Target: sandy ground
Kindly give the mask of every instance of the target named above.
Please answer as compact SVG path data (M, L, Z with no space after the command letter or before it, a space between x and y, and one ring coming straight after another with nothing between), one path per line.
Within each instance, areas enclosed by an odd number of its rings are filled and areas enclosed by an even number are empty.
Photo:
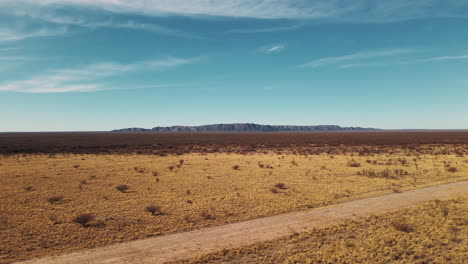
M448 198L468 192L468 181L463 181L419 189L401 193L397 193L347 202L329 207L289 213L246 221L157 237L107 246L99 248L84 250L56 256L51 256L18 263L42 263L46 264L65 263L160 263L188 258L195 255L208 253L226 248L233 248L273 239L296 232L301 232L316 227L321 227L347 219L352 219L369 215L383 213L418 204L430 200Z

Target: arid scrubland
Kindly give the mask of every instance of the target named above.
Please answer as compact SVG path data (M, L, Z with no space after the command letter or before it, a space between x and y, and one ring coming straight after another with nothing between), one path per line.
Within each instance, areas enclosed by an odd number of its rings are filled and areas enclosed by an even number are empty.
M464 195L453 199L441 201L437 200L429 202L419 206L400 210L382 215L372 216L357 220L349 220L339 224L302 233L295 233L288 237L236 249L226 249L215 253L192 258L178 263L327 263L454 263L458 264L465 263L468 258L467 244L468 228L468 196Z
M292 211L323 206L361 197L393 192L399 192L428 185L468 179L468 148L464 145L422 145L417 147L337 147L315 154L299 153L297 149L275 149L244 153L189 153L181 155L93 154L16 154L1 156L0 161L1 225L0 246L0 262L6 262L141 238Z

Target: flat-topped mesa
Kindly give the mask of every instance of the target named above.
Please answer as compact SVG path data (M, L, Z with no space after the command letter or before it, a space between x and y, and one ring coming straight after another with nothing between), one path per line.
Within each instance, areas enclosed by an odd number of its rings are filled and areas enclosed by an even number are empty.
M374 131L379 130L374 128L352 127L343 127L335 125L298 126L292 125L263 125L251 123L234 123L232 124L216 124L197 126L182 126L160 127L155 127L151 129L139 128L128 128L113 130L115 132L312 132L335 131Z

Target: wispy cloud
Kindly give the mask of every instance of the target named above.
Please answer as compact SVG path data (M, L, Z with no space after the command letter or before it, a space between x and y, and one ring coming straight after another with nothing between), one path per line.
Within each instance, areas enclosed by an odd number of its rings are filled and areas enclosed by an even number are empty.
M27 93L49 93L72 92L84 92L104 90L108 89L102 82L104 78L142 70L162 70L188 64L197 60L195 59L169 58L168 59L149 61L145 61L131 64L122 64L114 62L109 62L89 65L76 69L65 69L52 71L47 74L26 80L16 81L0 85L0 91L11 91Z
M18 41L31 38L48 37L52 36L63 35L67 33L67 28L63 27L59 28L44 28L32 31L26 31L28 32L21 31L17 31L7 28L0 28L0 43L5 42L11 42Z
M277 27L260 28L256 28L232 29L225 32L229 33L266 33L271 32L286 31L295 30L300 28L304 26L303 24L296 24L298 25L285 26Z
M46 9L42 8L36 9L16 9L12 8L11 15L27 17L51 23L62 25L69 25L95 29L98 28L118 28L142 30L156 32L168 35L180 36L181 37L200 38L200 37L190 33L184 32L156 24L139 22L129 19L122 20L109 18L103 19L100 17L86 15L79 12L63 14L53 9Z
M274 45L272 46L268 46L262 47L259 49L261 52L268 53L274 53L279 52L285 49L285 46L283 45Z
M8 52L15 51L20 49L20 47L2 47L1 49L0 47L0 52Z
M15 6L37 6L41 7L54 6L73 6L97 8L117 13L132 13L155 16L168 15L209 16L242 17L270 19L280 18L309 19L320 18L351 21L390 21L431 17L448 17L467 16L468 2L457 0L394 0L390 1L384 0L316 0L312 1L302 0L219 0L215 1L209 0L134 0L130 1L114 0L4 0L2 4L7 7Z
M463 60L468 59L468 55L461 55L457 56L446 56L434 57L421 60L423 61L438 61L455 60Z
M28 60L31 58L20 56L0 56L0 61L6 61L15 62Z
M327 65L331 65L345 63L351 66L350 62L366 60L375 58L384 57L394 56L399 55L413 53L413 50L403 49L394 49L392 50L375 51L367 52L359 52L347 55L341 56L331 57L327 57L318 59L299 65L299 67L319 67ZM356 64L355 62L351 64Z

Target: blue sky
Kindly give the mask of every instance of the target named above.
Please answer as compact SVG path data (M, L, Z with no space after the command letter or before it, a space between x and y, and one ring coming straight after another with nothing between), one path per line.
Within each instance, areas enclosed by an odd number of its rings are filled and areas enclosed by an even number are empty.
M468 129L468 0L396 0L392 1L366 0L231 0L227 1L191 0L0 0L0 131L94 131L128 127L144 127L242 122L269 124L309 125L330 124L397 129L413 128Z

